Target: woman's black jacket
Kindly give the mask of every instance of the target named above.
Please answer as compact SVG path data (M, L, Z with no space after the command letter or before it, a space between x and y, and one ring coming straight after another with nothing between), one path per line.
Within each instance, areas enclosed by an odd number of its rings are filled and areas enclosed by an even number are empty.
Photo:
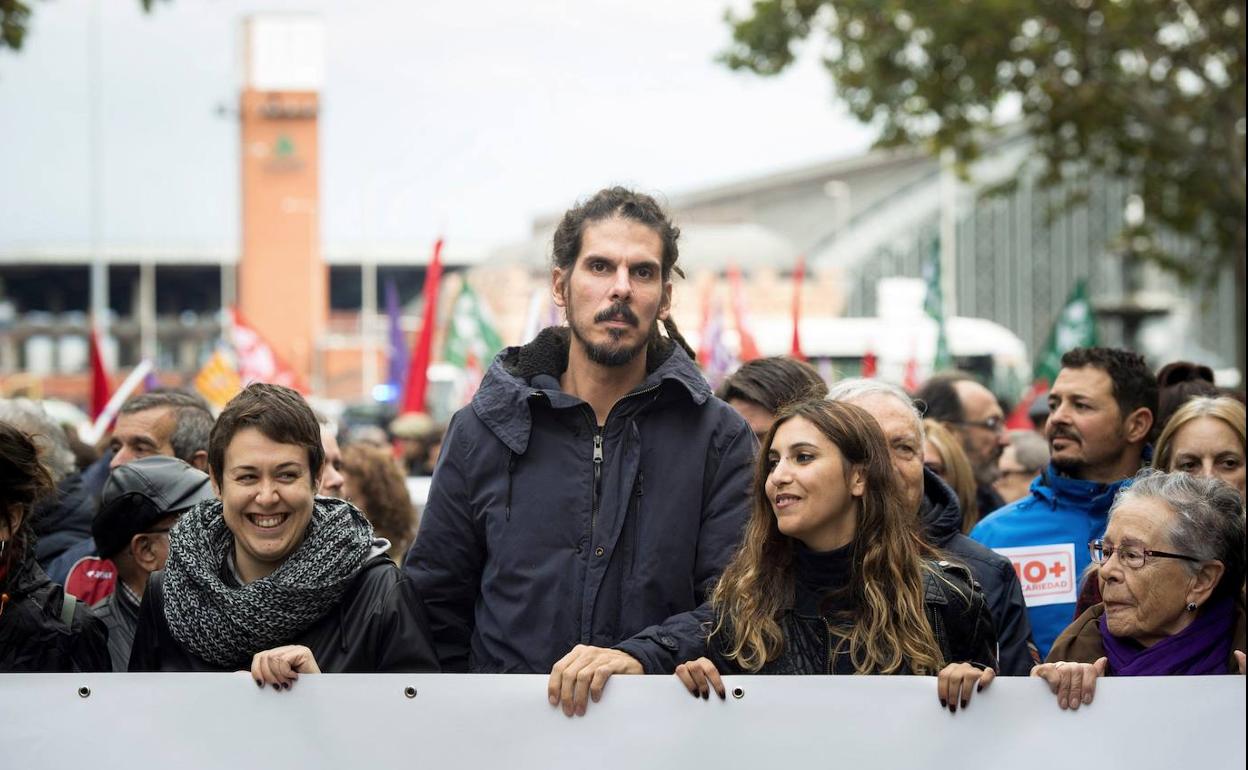
M75 601L72 610L64 608L64 593L61 587L51 581L35 561L31 553L17 567L2 588L7 597L0 612L0 672L52 673L111 671L111 665L107 645L108 633L103 622L92 614L86 605ZM70 610L72 614L68 626L63 619Z
M337 605L303 632L283 644L308 646L323 673L437 672L439 668L423 606L410 581L386 555L378 554L364 564ZM237 667L222 667L204 660L185 648L172 636L164 612L163 573L157 572L151 576L142 602L129 664L129 671L222 671L248 669L251 661L240 661Z
M997 644L994 626L983 595L966 568L944 561L928 563L931 568L923 571L925 613L946 664L964 662L983 668L997 668ZM831 613L821 614L819 597L813 595L798 582L794 608L785 610L780 622L785 645L779 657L769 661L756 673L772 675L799 674L839 674L854 673L846 642L838 654L833 655L838 639L832 632L844 623ZM737 674L748 673L732 658L728 657L727 643L732 634L723 631L712 634L708 646L709 656L721 673ZM901 674L910 674L909 668L902 668Z

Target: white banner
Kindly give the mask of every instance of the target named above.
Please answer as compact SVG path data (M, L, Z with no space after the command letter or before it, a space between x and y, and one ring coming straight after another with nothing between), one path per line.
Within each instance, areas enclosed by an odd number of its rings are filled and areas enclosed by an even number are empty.
M43 768L157 768L419 768L576 769L869 767L1055 769L1245 768L1245 680L1243 676L1106 679L1098 683L1095 702L1074 712L1060 710L1042 680L1001 678L955 715L939 707L934 679L913 677L727 677L737 696L706 701L691 697L674 677L615 677L585 717L568 718L546 702L545 677L493 675L305 675L288 691L260 690L246 674L191 674L0 675L0 766L8 770Z

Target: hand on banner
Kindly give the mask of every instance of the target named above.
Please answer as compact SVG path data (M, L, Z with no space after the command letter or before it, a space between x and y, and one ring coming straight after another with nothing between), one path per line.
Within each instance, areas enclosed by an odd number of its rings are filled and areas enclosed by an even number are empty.
M552 706L561 705L564 713L570 717L574 714L584 716L590 699L597 703L600 699L607 680L614 674L643 674L644 670L640 662L626 653L618 650L584 645L577 645L553 666L548 684L548 700Z
M1048 683L1051 691L1056 694L1060 708L1076 710L1081 705L1089 705L1093 700L1097 678L1104 675L1107 667L1107 657L1102 657L1091 664L1061 661L1041 664L1032 668L1030 676L1042 678Z
M269 683L277 690L289 689L292 683L297 680L300 673L313 674L321 673L311 650L305 646L289 645L259 652L253 658L250 674L260 688Z
M684 685L694 696L709 700L709 692L713 688L720 699L724 700L726 696L725 688L719 673L712 661L704 656L695 660L686 662L676 667L675 674Z
M938 674L938 695L942 708L948 708L951 713L956 713L959 706L963 709L967 708L974 692L981 691L988 687L995 678L995 671L991 668L981 669L969 663L953 663L944 667Z

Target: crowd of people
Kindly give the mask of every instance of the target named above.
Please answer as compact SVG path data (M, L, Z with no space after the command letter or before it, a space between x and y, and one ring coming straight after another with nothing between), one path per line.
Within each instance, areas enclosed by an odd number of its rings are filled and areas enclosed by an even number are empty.
M582 715L616 674L674 674L696 698L725 697L722 674L902 674L932 676L940 706L955 712L1000 675L1043 678L1063 709L1087 705L1103 676L1245 673L1245 415L1242 393L1218 388L1208 368L1176 361L1155 374L1138 353L1108 347L1066 351L1032 429L1009 431L998 397L969 373L939 372L913 393L878 379L825 380L806 363L778 356L746 362L713 392L669 313L680 232L653 198L611 187L568 210L553 235L552 294L568 321L498 355L471 401L438 437L424 416L405 416L392 425L395 445L367 430L341 435L294 390L251 383L215 417L197 396L159 389L127 400L98 458L78 450L35 401L0 400L0 671L249 671L257 686L288 690L302 675L323 672L509 672L545 674L550 706ZM432 485L418 523L403 476L433 469Z

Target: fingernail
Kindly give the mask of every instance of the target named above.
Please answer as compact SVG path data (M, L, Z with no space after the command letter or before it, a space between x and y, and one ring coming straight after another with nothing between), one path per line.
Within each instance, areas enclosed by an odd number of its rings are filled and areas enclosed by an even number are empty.
M256 685L260 688L263 688L263 681L259 680L255 680Z
M702 698L705 700L709 699L709 691L704 691L702 694Z
M940 702L942 709L947 707L948 705L946 699L942 698L941 697Z
M556 697L552 696L548 696L548 702L553 706L558 705L558 700Z
M966 700L962 700L960 706L961 704L961 708L965 709L968 705L968 701Z
M949 705L949 709L951 713L956 713L957 709L957 705L956 702L950 702Z
M717 694L720 700L726 700L726 696L725 693L721 692Z
M274 682L272 686L274 690L279 690L280 688L279 684L275 683Z
M286 683L282 683L282 685L283 689L288 690L289 690L291 686L289 682L284 682Z
M977 692L982 692L983 688L983 684L977 684L976 689Z

